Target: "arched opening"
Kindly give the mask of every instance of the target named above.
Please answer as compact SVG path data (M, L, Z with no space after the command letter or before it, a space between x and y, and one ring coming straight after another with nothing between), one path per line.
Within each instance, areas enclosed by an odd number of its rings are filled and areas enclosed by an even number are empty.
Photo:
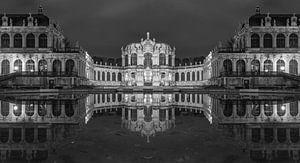
M40 128L36 129L38 130L38 138L37 138L39 143L43 143L47 141L47 128Z
M110 72L107 72L107 79L106 77L107 81L110 81Z
M258 143L260 140L260 128L252 128L251 130L252 142Z
M106 78L105 72L102 72L102 81L105 81L105 76Z
M265 34L263 40L264 38L264 48L272 48L272 44L273 46L272 41L272 35L270 34Z
M125 66L128 66L128 55L125 55L124 60L125 58Z
M22 108L21 104L17 104L13 106L13 114L16 116L20 116L22 113Z
M246 101L238 101L237 104L237 115L241 117L245 116L246 112Z
M223 67L225 75L229 75L232 74L232 61L230 59L226 59L225 61L224 59L223 66Z
M278 60L276 64L277 66L277 72L285 72L285 62L282 60Z
M256 101L254 101L252 107L252 109L251 114L256 117L260 115L260 102Z
M290 103L290 115L294 117L298 115L298 101L294 101Z
M195 81L195 72L192 72L192 81Z
M147 68L147 67L152 68L152 54L148 53L147 52L144 56L144 67Z
M47 35L43 33L44 34L40 34L39 37L39 48L47 48Z
M159 65L166 65L166 59L165 54L161 54L163 53L159 54Z
M264 104L264 114L267 116L272 116L273 114L273 105L271 101L266 101Z
M270 60L266 60L264 63L264 72L272 72L273 70L273 62Z
M286 129L284 128L277 128L277 139L279 143L281 143L285 142L287 138L286 133Z
M283 34L278 34L276 40L277 48L285 48L285 35Z
M274 136L273 128L265 128L264 131L264 140L266 143L270 143L273 142Z
M290 128L290 139L292 143L297 143L299 140L299 128Z
M22 135L22 129L20 128L13 128L12 131L12 139L14 143L19 143L21 141Z
M1 35L1 47L4 48L9 48L10 46L10 36L6 33L5 33Z
M277 104L277 115L280 116L284 116L286 112L286 106L282 104L284 103L279 102Z
M179 102L179 94L175 94L175 102Z
M66 67L65 68L66 74L71 75L74 71L75 63L72 59L68 59L66 62Z
M298 48L298 36L297 35L293 33L293 35L292 33L289 37L289 44L290 48Z
M38 71L41 72L47 72L48 67L47 62L47 61L43 59L39 61L38 66Z
M233 102L231 101L226 101L224 108L223 113L225 117L230 117L232 115L233 111Z
M260 46L260 38L258 34L252 34L251 37L251 48L259 48Z
M119 71L118 76L118 81L122 81L122 75Z
M179 81L179 73L177 71L175 74L175 81Z
M4 117L9 115L9 103L4 101L1 101L1 115L4 116Z
M26 47L29 48L35 48L35 36L31 33L32 34L28 34L26 38Z
M114 71L112 74L112 81L116 81L116 73Z
M260 64L259 60L255 59L253 61L252 59L251 66L251 72L255 74L259 74L260 72Z
M30 72L34 72L35 70L35 62L33 60L29 60L26 62L26 66L24 67L26 67L26 71Z
M9 60L6 59L2 61L1 66L1 74L3 75L11 73L10 72L10 64Z
M181 102L185 102L185 94L182 93L181 96Z
M71 117L74 115L74 110L73 106L72 101L66 101L65 104L65 112L66 116Z
M15 61L14 64L14 71L17 72L22 72L22 61L19 59Z
M14 37L14 48L22 48L22 35L20 34L15 34Z
M25 114L28 116L33 116L34 114L34 105L33 101L29 101L25 103Z
M33 143L34 139L34 128L25 128L25 141L28 143Z
M185 81L185 75L183 71L181 74L181 81Z
M9 136L9 129L7 128L0 128L0 139L1 143L5 143L8 142Z
M190 81L190 72L187 72L187 81Z
M58 74L60 74L62 70L62 65L61 61L56 59L56 60L53 61L53 73Z
M236 67L236 71L238 75L244 75L246 71L246 68L245 61L240 59L241 60L238 60L236 64L237 64Z
M172 55L168 55L168 66L175 66L173 65L172 64Z
M135 53L131 55L131 65L137 65L137 53L136 55Z
M41 116L45 116L47 113L47 106L45 101L38 101L38 115Z
M61 106L59 102L57 101L53 101L52 106L52 112L53 116L57 117L61 115Z
M292 59L289 63L289 73L291 74L298 75L298 62L294 59Z
M119 102L123 101L122 100L122 94L119 94L117 95L118 101Z

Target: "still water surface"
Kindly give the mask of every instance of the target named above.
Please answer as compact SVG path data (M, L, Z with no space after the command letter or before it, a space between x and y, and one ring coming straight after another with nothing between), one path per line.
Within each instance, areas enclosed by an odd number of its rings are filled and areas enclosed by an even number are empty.
M121 162L212 162L228 163L237 162L296 162L299 158L300 145L299 136L300 121L299 116L299 97L294 95L288 96L258 94L254 95L202 94L193 93L108 93L104 94L44 94L20 95L0 95L0 149L2 162L47 162L66 163L79 162L110 162L114 163Z

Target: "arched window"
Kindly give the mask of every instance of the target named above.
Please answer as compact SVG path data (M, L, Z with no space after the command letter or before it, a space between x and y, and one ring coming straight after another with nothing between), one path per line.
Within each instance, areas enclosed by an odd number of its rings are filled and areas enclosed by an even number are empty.
M261 111L260 106L260 102L256 101L254 101L252 107L251 115L252 114L254 116L259 116L260 114L260 109Z
M251 48L259 48L260 46L260 38L258 34L252 34L251 37Z
M172 56L170 55L168 55L168 65L171 66L172 66ZM174 66L174 65L173 64L173 66Z
M33 60L28 60L26 63L26 71L33 72L35 71L35 64Z
M12 139L14 143L19 143L21 141L22 137L22 129L20 128L12 128ZM15 156L17 158L22 158L20 157L21 155L21 151L17 151L17 150L11 153L11 155ZM27 129L26 127L25 130Z
M61 73L62 69L62 65L61 61L56 59L56 60L53 61L53 73Z
M175 74L175 81L179 81L179 73L177 71Z
M66 71L65 69L66 73L67 74L72 74L72 72L74 72L75 63L72 59L68 59L66 62L66 68L65 66Z
M179 94L175 94L175 102L179 102Z
M9 109L9 103L4 101L1 101L0 105L1 103L1 115L4 116L8 116L9 115L9 111L10 107Z
M2 61L1 66L1 74L3 75L11 73L10 72L10 64L9 60L6 59Z
M103 73L102 71L102 81L105 81L105 76L106 76L104 71Z
M22 48L22 35L20 34L15 34L14 37L14 48Z
M236 66L236 71L238 75L242 75L245 74L246 70L245 61L240 59L240 60L237 61Z
M166 63L166 59L165 54L160 54L159 57L159 65L165 65Z
M195 72L192 72L192 81L195 81Z
M251 61L251 72L254 73L259 74L260 72L260 64L259 60L255 59Z
M107 72L107 81L110 81L110 72Z
M183 71L181 74L181 81L185 81L185 75Z
M137 65L137 53L136 55L135 53L131 55L131 65Z
M40 34L39 37L39 48L47 48L47 35L45 34Z
M181 96L181 102L185 102L185 94L182 93Z
M119 71L118 76L118 81L122 81L122 75Z
M265 34L264 37L264 48L272 48L272 35L270 34Z
M264 131L264 141L267 143L271 143L274 139L274 133L273 128L265 128Z
M293 33L293 35L292 33L289 37L289 44L290 48L298 48L298 36L297 35Z
M229 75L232 74L232 61L230 59L226 59L225 61L224 59L223 66L223 67L225 75Z
M224 108L223 113L225 117L230 117L232 115L233 111L233 105L232 101L226 101Z
M29 48L35 48L35 36L31 33L32 34L28 34L26 38L26 47Z
M264 63L264 70L265 72L269 72L273 71L273 64L271 60L266 60Z
M289 63L289 73L296 75L298 75L298 64L296 60L294 59L292 59Z
M197 81L200 81L200 73L201 72L197 71Z
M124 60L125 58L125 66L128 66L128 55L125 55Z
M278 34L276 40L277 48L285 48L285 35L283 34Z
M22 61L19 59L15 61L14 64L14 71L17 72L22 72Z
M287 137L286 132L286 128L277 128L277 139L279 143L282 143L286 141Z
M144 55L144 67L146 68L147 67L152 68L152 54L148 53Z
M290 105L290 115L295 117L296 116L298 115L298 101L293 101L295 102L291 102Z
M45 116L47 113L47 106L45 101L38 101L38 115L41 116Z
M68 117L72 117L74 114L74 110L73 106L72 101L66 101L65 104L65 113Z
M46 72L48 68L47 65L47 61L43 59L39 61L38 66L38 71L41 72Z
M277 64L277 72L284 72L285 70L285 62L282 60L278 60L276 64Z
M267 116L272 116L273 112L273 105L271 101L266 101L264 104L264 114Z
M59 102L60 101L53 101L52 105L53 103L52 108L52 112L53 116L55 116L56 117L61 115L61 106Z
M190 81L190 72L187 72L187 81Z
M251 131L252 142L258 143L260 140L261 139L260 136L261 135L260 128L252 128Z
M112 74L112 81L116 81L116 73L114 71Z
M6 33L4 34L2 34L1 37L1 47L4 48L9 48L10 46L10 36Z
M34 112L34 105L33 101L29 101L25 103L25 114L28 116L33 116Z
M245 116L246 112L246 102L244 101L238 101L237 104L237 115L241 117Z
M292 143L297 143L299 140L299 128L290 128L290 139Z

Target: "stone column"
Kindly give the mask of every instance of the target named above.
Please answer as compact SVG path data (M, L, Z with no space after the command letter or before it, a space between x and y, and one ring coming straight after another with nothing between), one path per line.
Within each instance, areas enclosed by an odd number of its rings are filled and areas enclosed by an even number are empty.
M13 48L14 44L13 34L11 33L9 34L10 40L10 46L8 47Z
M285 48L289 48L290 47L289 44L289 35L287 35L289 34L285 35Z
M175 66L175 57L176 56L172 55L172 66Z
M232 71L235 72L236 72L236 61L238 60L234 59L233 58L232 63L233 67L232 65Z
M290 128L286 128L286 131L287 143L291 143L290 134Z
M169 62L169 55L166 55L165 60L166 58L166 63L165 61L166 65L169 65L168 60Z
M131 54L128 54L128 65L131 65Z
M122 55L122 65L124 68L125 64L125 57L126 56Z
M22 48L26 48L26 33L22 33Z
M272 34L272 36L273 46L271 47L276 48L277 47L276 36L276 34Z
M131 121L131 110L132 109L128 108L128 121Z
M274 138L273 142L277 143L278 141L277 128L274 128L273 131Z
M260 48L263 48L264 46L264 41L262 33L260 36Z
M66 62L65 64L65 59L62 59L61 62L62 62L62 66L61 71L64 72L65 72ZM90 77L90 79L91 79L91 78Z
M35 48L39 48L39 43L38 34L33 35L35 36Z

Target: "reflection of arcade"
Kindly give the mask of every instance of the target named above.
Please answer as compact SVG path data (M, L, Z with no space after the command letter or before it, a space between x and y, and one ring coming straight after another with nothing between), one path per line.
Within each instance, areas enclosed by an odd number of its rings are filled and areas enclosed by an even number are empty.
M140 132L142 136L147 136L147 142L149 142L149 137L154 136L158 132L163 132L170 128L175 127L175 112L188 112L186 111L197 113L197 114L202 113L211 121L209 99L208 95L196 94L141 94L102 94L90 95L88 99L89 103L94 103L94 108L89 110L86 117L92 117L90 114L119 111L122 112L122 126L134 132Z
M84 100L80 100L71 96L64 95L64 96L21 96L1 97L0 106L0 141L1 161L8 160L12 161L16 160L39 161L47 159L51 151L55 151L55 148L69 142L68 139L75 135L77 130L81 127L80 123L81 115L84 114ZM45 100L51 97L53 100Z
M238 140L242 142L249 153L251 159L256 160L271 160L292 159L298 162L299 158L300 143L299 138L300 119L299 114L299 105L298 98L294 98L275 96L253 96L249 101L240 97L236 98L232 97L226 97L219 100L212 98L212 107L213 123L225 129Z

